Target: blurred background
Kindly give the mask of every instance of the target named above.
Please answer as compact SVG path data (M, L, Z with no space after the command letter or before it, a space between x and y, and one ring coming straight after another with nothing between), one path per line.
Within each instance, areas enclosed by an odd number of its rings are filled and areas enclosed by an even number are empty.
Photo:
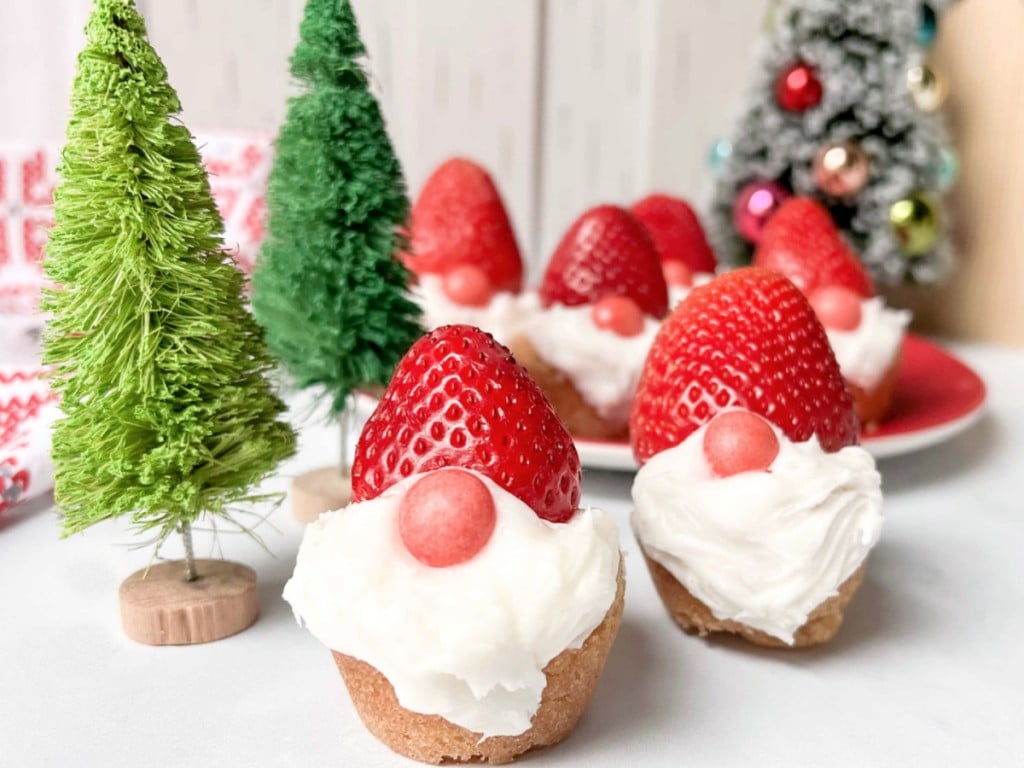
M413 196L434 166L454 153L472 157L492 169L506 200L533 275L537 276L562 231L586 206L605 201L627 203L654 189L676 193L703 205L711 189L707 154L715 139L729 134L751 72L768 0L353 0L390 130ZM943 286L905 289L895 299L916 309L919 328L965 337L1024 345L1024 46L1024 4L1018 0L959 0L944 17L930 63L950 84L945 114L960 157L961 177L951 193L959 269ZM304 0L137 0L184 105L184 122L199 135L226 133L272 137L283 115L290 86L286 62L297 38ZM0 144L59 144L62 138L70 83L90 0L0 0Z

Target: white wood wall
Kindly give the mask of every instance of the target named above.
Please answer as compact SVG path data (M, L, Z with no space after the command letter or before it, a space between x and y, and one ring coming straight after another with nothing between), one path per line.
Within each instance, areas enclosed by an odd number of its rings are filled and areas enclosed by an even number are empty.
M413 195L440 160L460 152L491 168L507 201L525 253L536 276L562 231L583 208L603 201L626 203L656 187L701 201L708 190L707 150L714 139L728 132L753 63L751 55L769 0L354 0L389 127ZM936 54L953 87L949 107L954 133L971 146L960 146L965 180L952 198L959 211L958 246L972 304L994 307L986 298L1024 280L999 280L1003 264L1020 276L1019 244L1024 171L1024 84L1019 41L1024 38L1024 4L1019 0L961 0L945 21ZM137 0L184 105L184 120L195 133L229 131L274 135L290 89L286 61L295 43L304 0ZM68 90L90 0L0 0L0 142L59 142L62 136ZM1024 344L1024 302L1017 301L982 323L977 312L951 310L945 300L921 308L936 328Z

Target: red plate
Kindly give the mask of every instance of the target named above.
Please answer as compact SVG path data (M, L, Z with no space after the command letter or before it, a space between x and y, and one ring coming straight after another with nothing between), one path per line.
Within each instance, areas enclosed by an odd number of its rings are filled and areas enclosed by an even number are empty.
M907 334L904 345L904 358L890 414L876 430L861 436L863 445L876 459L911 452L947 440L973 424L981 415L986 395L985 383L973 370L941 347L913 334ZM577 439L576 444L584 467L631 470L637 468L628 443Z

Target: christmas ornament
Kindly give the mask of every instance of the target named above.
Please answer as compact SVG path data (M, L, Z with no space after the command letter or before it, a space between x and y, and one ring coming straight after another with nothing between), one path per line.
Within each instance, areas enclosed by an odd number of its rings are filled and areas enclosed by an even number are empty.
M957 154L951 147L942 147L939 151L939 157L935 169L936 182L939 190L944 192L949 190L953 185L958 177L959 169L959 162Z
M733 146L731 141L727 139L720 139L713 144L709 153L708 162L709 168L714 175L719 175L726 165L733 152Z
M932 7L927 3L921 3L919 25L917 33L917 39L919 44L924 48L930 48L934 42L937 35L938 21L936 13Z
M923 112L930 113L939 110L945 100L947 93L946 83L928 66L923 63L909 68L907 75L907 88L917 108Z
M733 221L736 229L744 239L751 243L755 244L759 241L764 225L775 211L791 194L777 182L760 180L747 183L740 191L733 206Z
M813 180L821 191L834 197L852 197L862 190L868 181L872 160L856 141L826 142L817 153L813 162Z
M801 113L818 105L822 99L823 89L814 67L802 61L797 61L784 69L777 78L775 86L775 95L778 105L785 111Z
M897 201L890 207L889 214L890 224L903 252L911 256L919 256L928 252L936 245L940 231L940 215L937 205L925 194L918 192L906 198Z

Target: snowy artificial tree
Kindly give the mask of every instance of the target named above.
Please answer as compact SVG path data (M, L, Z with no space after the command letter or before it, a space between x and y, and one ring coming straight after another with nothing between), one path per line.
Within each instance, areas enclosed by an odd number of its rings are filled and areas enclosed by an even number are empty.
M769 9L768 34L758 55L757 73L733 138L717 144L711 157L717 179L708 226L720 261L734 265L748 263L764 223L784 197L795 194L821 200L874 277L882 283L934 282L949 272L953 260L942 196L956 176L956 156L950 148L939 109L945 96L945 84L925 61L935 37L939 18L951 0L776 0Z

